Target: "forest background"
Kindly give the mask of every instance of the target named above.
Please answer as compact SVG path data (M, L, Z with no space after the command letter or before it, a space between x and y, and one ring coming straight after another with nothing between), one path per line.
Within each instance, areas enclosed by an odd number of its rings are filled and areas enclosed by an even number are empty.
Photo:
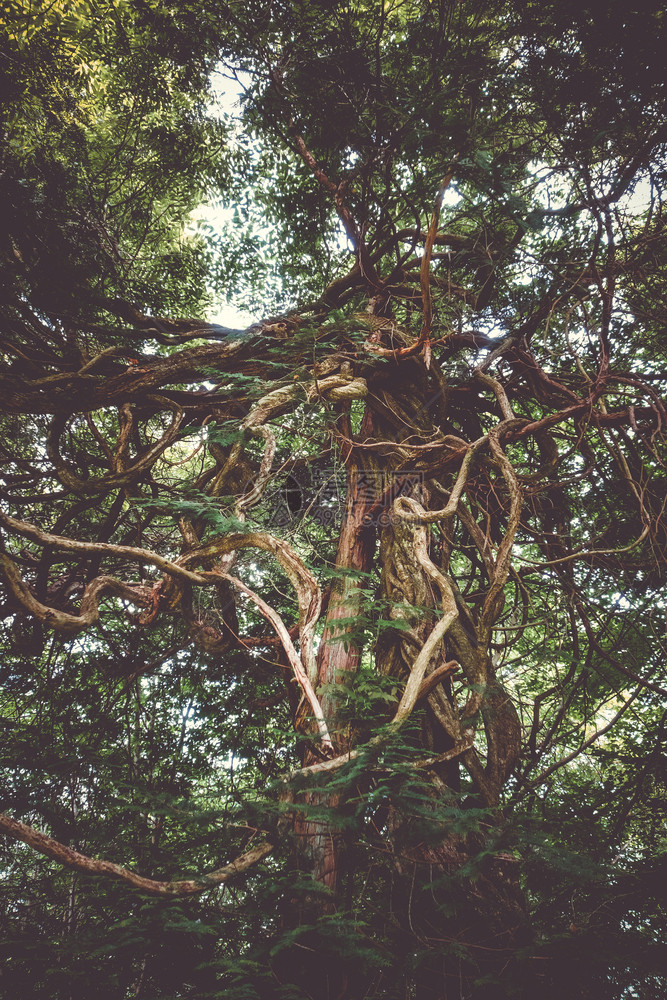
M6 996L57 998L341 998L659 997L667 984L665 792L665 475L666 21L663 5L469 0L292 3L137 0L8 0L0 22L1 123L0 540L2 786L0 991Z

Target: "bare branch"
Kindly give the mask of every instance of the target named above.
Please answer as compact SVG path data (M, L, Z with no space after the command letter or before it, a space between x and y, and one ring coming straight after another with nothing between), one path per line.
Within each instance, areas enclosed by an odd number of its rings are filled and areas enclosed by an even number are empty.
M274 845L268 841L263 841L240 855L228 864L221 868L194 879L188 880L164 881L147 878L109 861L91 858L61 843L33 828L0 812L0 831L13 838L22 841L39 852L67 867L88 875L108 877L122 881L139 890L154 895L169 897L178 897L196 895L227 882L234 877L243 873L263 859L274 850Z

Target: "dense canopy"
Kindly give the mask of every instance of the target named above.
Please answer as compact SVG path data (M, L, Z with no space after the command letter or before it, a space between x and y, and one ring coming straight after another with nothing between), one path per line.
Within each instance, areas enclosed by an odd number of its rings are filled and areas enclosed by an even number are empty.
M310 3L135 0L11 0L2 7L0 398L0 637L2 986L7 994L51 998L439 998L562 997L656 998L667 981L665 894L666 494L667 17L661 5L415 0ZM215 322L236 308L254 319L242 330Z

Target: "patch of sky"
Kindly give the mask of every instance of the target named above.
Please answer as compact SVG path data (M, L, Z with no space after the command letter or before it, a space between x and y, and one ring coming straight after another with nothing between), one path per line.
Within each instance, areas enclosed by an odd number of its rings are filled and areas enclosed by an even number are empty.
M243 131L240 119L243 94L250 88L251 76L241 71L231 71L220 67L212 73L210 81L210 93L209 112L224 120L228 128L228 142L240 142ZM188 228L190 232L219 233L238 227L235 217L236 206L223 203L221 198L212 197L198 206L191 214ZM223 326L242 330L261 318L228 302L216 300L209 312L208 321Z

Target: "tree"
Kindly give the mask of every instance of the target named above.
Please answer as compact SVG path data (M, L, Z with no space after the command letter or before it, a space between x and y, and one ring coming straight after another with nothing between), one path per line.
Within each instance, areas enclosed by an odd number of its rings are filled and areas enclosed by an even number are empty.
M92 975L108 996L479 997L544 994L653 996L665 973L659 939L665 915L652 887L664 867L664 485L665 365L663 268L666 119L663 10L496 3L120 4L99 9L82 1L37 10L11 4L6 30L5 203L2 402L5 415L2 544L6 814L13 905L5 910L11 987L29 969L35 996L88 995ZM235 211L233 227L209 241L187 234L188 213L212 190ZM220 63L243 90L240 116L225 122L207 105L209 73ZM263 318L242 332L197 319L221 290ZM88 936L109 922L113 933L103 949ZM66 868L49 868L17 840Z

